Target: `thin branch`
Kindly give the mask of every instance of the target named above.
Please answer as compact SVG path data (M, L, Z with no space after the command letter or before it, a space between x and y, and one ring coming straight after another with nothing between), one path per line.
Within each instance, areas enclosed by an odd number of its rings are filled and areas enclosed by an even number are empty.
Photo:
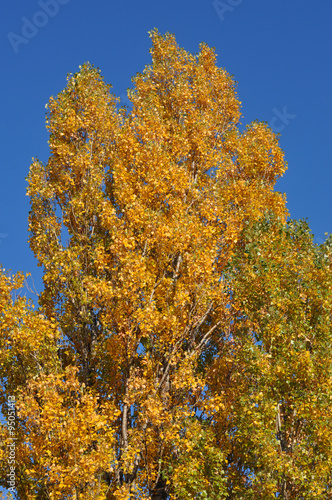
M207 341L212 333L221 323L221 321L219 321L206 333L199 344L192 353L191 355L192 355L198 352L203 346Z

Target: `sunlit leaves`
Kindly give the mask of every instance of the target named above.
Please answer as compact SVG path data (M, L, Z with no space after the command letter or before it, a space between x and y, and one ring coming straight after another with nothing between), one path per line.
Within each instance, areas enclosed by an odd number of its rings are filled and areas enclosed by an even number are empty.
M328 241L322 246L315 245L308 226L305 222L290 221L286 226L269 214L266 218L245 230L242 249L234 259L230 269L234 295L234 301L243 313L236 321L238 342L252 338L252 344L247 351L247 358L243 373L248 381L246 393L238 394L242 409L235 417L235 430L232 455L242 455L241 461L246 465L246 498L266 498L276 490L290 498L323 498L327 498L331 488L331 451L330 438L332 429L330 415L332 389L331 354L331 297L330 250ZM264 460L258 460L259 454L265 456Z

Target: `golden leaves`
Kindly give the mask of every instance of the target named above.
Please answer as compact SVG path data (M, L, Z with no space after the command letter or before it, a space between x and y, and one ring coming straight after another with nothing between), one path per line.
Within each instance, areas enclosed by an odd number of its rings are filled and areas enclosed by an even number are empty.
M77 369L69 366L63 374L45 376L43 375L28 384L26 391L19 399L18 406L18 416L26 422L26 439L20 443L20 449L30 481L37 481L42 477L47 477L48 489L52 498L61 498L65 495L69 494L78 487L80 492L78 498L99 498L105 498L98 483L98 477L110 470L110 464L115 462L114 443L114 431L113 424L120 412L109 402L102 405L98 405L98 398L80 384L76 376ZM30 457L30 465L26 460Z

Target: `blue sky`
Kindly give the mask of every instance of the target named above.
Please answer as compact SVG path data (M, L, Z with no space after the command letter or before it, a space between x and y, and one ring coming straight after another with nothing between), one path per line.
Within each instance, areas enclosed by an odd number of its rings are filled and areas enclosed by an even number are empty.
M7 270L32 272L37 288L41 290L41 272L28 245L27 221L29 201L25 194L27 175L32 156L37 156L44 161L48 159L47 133L45 127L45 105L51 95L55 95L65 87L67 73L76 72L80 64L89 61L100 68L107 83L111 83L116 94L124 98L127 88L131 86L131 77L150 63L148 32L156 26L162 34L169 31L175 34L179 44L191 52L197 52L199 43L203 41L216 48L219 66L225 67L238 83L238 95L243 104L243 125L256 119L269 122L273 128L281 133L281 145L285 152L289 167L283 179L278 181L277 189L286 193L292 218L307 218L317 241L322 242L325 232L332 232L331 201L332 170L331 163L332 69L330 62L332 35L332 2L295 0L218 0L170 0L162 2L149 0L118 2L103 0L2 0L0 21L1 73L1 98L0 262Z

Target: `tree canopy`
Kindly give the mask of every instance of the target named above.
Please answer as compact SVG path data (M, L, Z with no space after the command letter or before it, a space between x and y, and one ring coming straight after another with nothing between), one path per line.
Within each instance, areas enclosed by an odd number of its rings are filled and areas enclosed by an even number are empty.
M264 123L255 122L241 130L239 102L234 81L226 71L217 67L215 51L202 43L196 56L179 47L173 35L150 32L152 63L133 79L133 88L127 92L132 106L122 108L97 69L86 62L75 75L69 75L66 88L49 101L47 114L50 154L47 164L34 159L28 177L30 246L43 270L44 288L35 307L21 295L13 295L24 285L24 276L0 271L0 402L5 416L8 397L15 397L16 414L15 441L16 458L15 475L16 498L24 500L91 499L101 500L164 499L332 499L331 241L316 245L306 221L289 221L285 197L274 189L276 181L287 170L277 135ZM1 423L0 484L8 488L7 426Z

